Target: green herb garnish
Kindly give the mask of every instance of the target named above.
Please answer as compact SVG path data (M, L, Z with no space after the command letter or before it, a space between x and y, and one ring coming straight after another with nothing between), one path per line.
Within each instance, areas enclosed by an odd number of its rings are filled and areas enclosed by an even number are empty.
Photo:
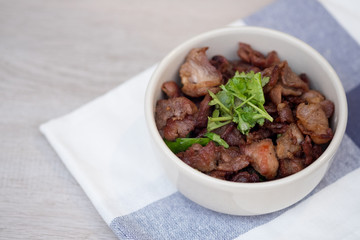
M204 136L208 137L208 138L217 143L217 144L222 146L226 148L229 148L229 146L226 141L222 139L219 135L211 132L207 132Z
M263 125L266 119L272 122L273 118L267 113L264 107L265 100L262 87L268 83L269 79L268 77L261 78L261 73L255 73L252 71L248 73L240 73L236 72L234 77L230 79L226 85L219 86L222 90L215 94L209 91L209 93L212 99L208 104L216 107L211 117L208 118L208 124L207 128L208 132L232 122L237 123L237 127L242 134L248 134L251 128L255 126L256 124Z
M220 136L214 133L209 132L204 135L207 138L178 138L174 141L169 141L165 139L164 140L164 141L171 151L177 154L177 153L185 151L194 144L197 143L202 145L203 146L207 145L211 140L215 142L219 145L223 146L226 148L230 147L229 146Z
M178 138L174 141L169 141L165 139L164 140L169 149L176 154L180 152L186 151L186 150L194 144L197 143L202 145L203 146L207 145L210 141L212 139L208 138Z

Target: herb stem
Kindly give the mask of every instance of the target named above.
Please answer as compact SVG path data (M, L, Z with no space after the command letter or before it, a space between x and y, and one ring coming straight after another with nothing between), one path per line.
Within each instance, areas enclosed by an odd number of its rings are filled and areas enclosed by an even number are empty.
M208 120L215 122L218 121L226 121L231 120L234 118L230 116L225 116L227 117L213 117Z
M248 103L253 97L254 99L254 95L252 95L252 96L244 101L238 106L237 105L236 109L240 108L244 105ZM236 98L237 96L233 94Z
M263 110L259 108L254 104L251 102L249 101L255 96L253 95L249 98L248 99L244 99L241 97L233 93L232 94L232 95L238 98L243 101L238 107L236 107L237 109L241 107L245 104L247 104L255 109L265 118L272 122L273 120L273 119L268 113L263 111Z
M265 117L263 118L265 118L272 122L273 120L273 118L266 112L265 112L252 103L250 102L246 103L255 109Z

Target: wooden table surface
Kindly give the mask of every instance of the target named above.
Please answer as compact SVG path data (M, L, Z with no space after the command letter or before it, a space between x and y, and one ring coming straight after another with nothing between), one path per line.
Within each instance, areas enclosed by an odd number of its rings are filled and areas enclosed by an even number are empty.
M0 0L0 239L115 239L115 236L96 211L87 197L46 140L38 130L39 125L49 120L66 114L108 91L159 61L173 48L185 40L199 33L223 26L233 21L247 16L268 4L273 0L176 1L156 0L152 1L122 0L87 1L83 0L66 1L54 0Z

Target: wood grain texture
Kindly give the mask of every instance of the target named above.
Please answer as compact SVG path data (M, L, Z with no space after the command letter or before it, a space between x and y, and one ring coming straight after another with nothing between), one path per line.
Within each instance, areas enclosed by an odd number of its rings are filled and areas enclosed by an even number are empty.
M272 0L177 1L157 0L153 1L125 0L88 1L82 0L66 1L46 0L0 0L0 239L115 239L115 236L98 214L87 197L37 128L40 124L53 118L61 116L75 109L118 85L157 62L178 44L196 34L222 26L248 15L271 2Z

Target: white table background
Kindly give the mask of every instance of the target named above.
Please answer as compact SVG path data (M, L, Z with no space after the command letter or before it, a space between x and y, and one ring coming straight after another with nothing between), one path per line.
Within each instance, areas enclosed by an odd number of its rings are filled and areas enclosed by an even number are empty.
M127 0L86 1L82 0L67 1L53 0L0 0L0 239L116 239L114 235L96 211L87 197L45 139L38 130L38 126L42 123L65 114L77 108L108 91L159 61L173 48L183 41L199 33L223 26L237 19L246 17L274 0L175 1L157 0L153 1Z

